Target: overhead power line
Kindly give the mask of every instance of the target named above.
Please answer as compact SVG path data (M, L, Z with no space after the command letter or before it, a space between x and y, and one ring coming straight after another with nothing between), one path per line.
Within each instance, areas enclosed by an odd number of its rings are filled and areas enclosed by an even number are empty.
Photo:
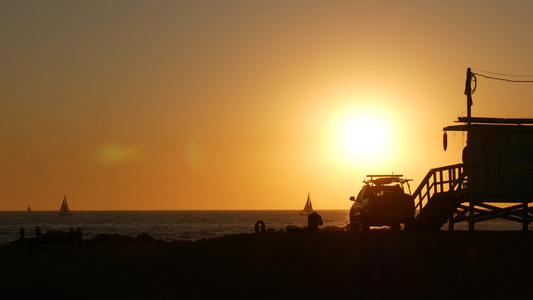
M484 74L476 73L472 73L472 74L490 79L504 81L508 82L521 83L533 83L533 80L515 80L503 78L494 77L485 75ZM511 76L509 75L508 75L506 76ZM514 76L516 76L515 74Z
M503 76L510 77L533 77L533 75L519 75L507 74L491 72L478 69L471 68L471 70L472 70L476 71L490 74Z

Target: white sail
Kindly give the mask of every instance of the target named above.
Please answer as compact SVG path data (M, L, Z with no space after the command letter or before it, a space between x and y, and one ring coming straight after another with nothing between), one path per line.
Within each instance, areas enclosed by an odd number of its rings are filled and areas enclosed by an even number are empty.
M312 213L313 213L314 210L313 209L310 197L310 196L309 192L308 195L306 203L303 210L299 213L302 215L308 215Z
M70 210L67 203L66 199L66 195L65 194L59 213L59 215L71 215L73 214Z

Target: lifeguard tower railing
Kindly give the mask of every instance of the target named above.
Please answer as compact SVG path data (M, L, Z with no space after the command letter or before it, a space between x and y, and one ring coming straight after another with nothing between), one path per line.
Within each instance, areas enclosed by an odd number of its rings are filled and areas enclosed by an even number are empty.
M427 174L413 194L413 199L415 207L415 219L411 227L413 229L429 229L438 230L448 219L453 220L453 214L456 207L461 203L456 193L464 187L465 177L463 164L452 165L431 169ZM453 226L449 229L453 230Z
M408 228L415 230L438 230L448 221L449 230L453 232L455 223L466 221L469 225L469 231L474 231L474 224L498 218L521 223L524 231L528 231L528 225L533 222L533 207L529 207L529 203L533 202L531 199L513 199L498 197L485 197L481 198L469 194L467 187L468 183L463 164L457 164L433 169L429 171L412 196L414 202L416 215L414 221ZM504 202L506 199L508 204L515 203L515 205L504 207L495 206L490 202Z

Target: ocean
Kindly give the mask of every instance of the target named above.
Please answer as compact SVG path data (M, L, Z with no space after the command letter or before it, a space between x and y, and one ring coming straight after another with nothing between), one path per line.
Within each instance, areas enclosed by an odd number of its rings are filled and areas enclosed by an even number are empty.
M307 226L307 217L299 215L297 210L253 210L251 211L76 211L70 216L59 216L56 211L37 211L32 213L22 212L0 212L0 245L9 244L19 238L19 231L22 226L25 230L27 238L34 237L36 225L44 233L48 231L58 231L67 232L71 229L80 227L84 235L84 239L90 239L100 234L117 234L135 237L141 234L146 233L155 238L167 241L180 241L187 240L194 241L206 238L219 237L230 234L253 233L256 221L262 220L268 229L280 230L291 224L300 227ZM345 227L349 222L348 210L322 210L318 212L324 221L324 226ZM501 219L497 219L476 224L476 230L522 230L522 224ZM455 230L468 230L468 223L463 222L455 224ZM447 223L440 230L447 230Z

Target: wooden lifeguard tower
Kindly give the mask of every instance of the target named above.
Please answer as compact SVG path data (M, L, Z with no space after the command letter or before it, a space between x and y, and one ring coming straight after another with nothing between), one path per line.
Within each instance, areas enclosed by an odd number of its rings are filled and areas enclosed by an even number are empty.
M533 221L533 208L528 207L533 200L533 119L471 117L472 95L476 87L476 76L469 67L467 74L465 93L467 97L467 117L459 117L457 122L463 124L444 127L444 144L446 149L447 139L446 131L462 131L467 133L467 144L463 151L463 163L431 170L413 195L418 214L411 228L416 229L430 229L437 230L448 221L450 231L454 231L454 223L468 221L470 231L474 231L476 223L498 218L522 223L523 230L527 232L529 224Z

